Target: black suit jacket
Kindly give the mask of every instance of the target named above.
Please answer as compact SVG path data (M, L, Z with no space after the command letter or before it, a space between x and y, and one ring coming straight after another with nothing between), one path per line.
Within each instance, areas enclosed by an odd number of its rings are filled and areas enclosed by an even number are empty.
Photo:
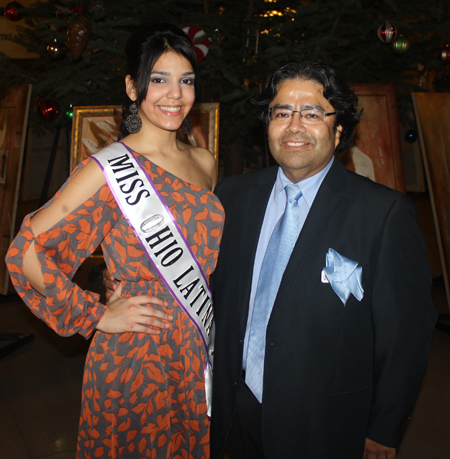
M263 443L266 459L294 458L311 459L362 459L365 436L386 446L397 447L412 410L427 366L432 332L437 317L430 298L431 280L422 236L417 226L414 208L407 197L346 170L338 161L334 161L318 192L298 239L283 277L267 327L263 395ZM241 376L243 345L247 319L254 257L268 199L275 181L278 167L274 167L246 175L224 179L215 190L227 213L218 263L213 278L216 330L211 438L211 458L218 459L224 449L233 418L236 395ZM328 284L321 282L321 274L329 247L361 265L364 297L359 303L352 294L345 306Z

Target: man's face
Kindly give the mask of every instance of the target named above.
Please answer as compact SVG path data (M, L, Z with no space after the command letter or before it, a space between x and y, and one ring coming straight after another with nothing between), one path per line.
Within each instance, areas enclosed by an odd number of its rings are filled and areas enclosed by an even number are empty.
M294 183L298 182L314 175L324 168L331 159L340 140L341 125L337 127L337 131L333 133L333 127L335 120L335 115L326 116L324 120L313 125L304 123L299 113L295 113L288 121L281 122L269 121L268 131L269 148L274 158L281 167L288 178ZM318 83L312 80L288 79L279 84L277 94L268 107L282 106L294 110L300 110L304 108L318 108L327 113L334 112L334 107L323 97L323 87Z

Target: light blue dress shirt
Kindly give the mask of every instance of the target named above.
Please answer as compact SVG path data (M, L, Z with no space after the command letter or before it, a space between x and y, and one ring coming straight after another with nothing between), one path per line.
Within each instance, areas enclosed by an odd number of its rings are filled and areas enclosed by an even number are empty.
M286 176L280 167L278 171L277 177L268 202L259 238L254 262L252 280L251 292L249 304L249 311L244 343L243 364L243 368L246 368L249 334L254 307L254 303L260 272L266 249L273 231L279 219L285 211L286 203L286 194L282 192L285 186L292 183ZM334 160L334 155L329 163L320 171L316 174L296 184L302 190L302 196L299 200L299 207L300 213L299 218L298 233L299 235L318 191Z

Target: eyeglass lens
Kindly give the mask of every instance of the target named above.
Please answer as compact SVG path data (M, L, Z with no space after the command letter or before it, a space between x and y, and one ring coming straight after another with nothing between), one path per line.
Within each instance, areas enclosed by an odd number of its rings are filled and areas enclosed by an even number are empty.
M270 120L276 122L288 122L295 113L300 113L303 122L312 124L324 121L326 117L326 113L324 111L317 109L303 109L299 111L293 111L295 110L279 107L272 107L269 112Z

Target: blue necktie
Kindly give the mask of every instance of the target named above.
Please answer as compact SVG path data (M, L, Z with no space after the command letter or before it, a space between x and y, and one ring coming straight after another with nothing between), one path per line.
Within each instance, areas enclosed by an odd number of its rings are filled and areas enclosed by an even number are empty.
M286 206L285 211L275 226L266 250L261 268L254 304L253 314L250 327L249 340L246 367L245 382L258 400L262 401L265 346L267 325L284 271L288 262L297 238L299 211L298 201L302 194L300 188L290 183L284 189L286 193Z

